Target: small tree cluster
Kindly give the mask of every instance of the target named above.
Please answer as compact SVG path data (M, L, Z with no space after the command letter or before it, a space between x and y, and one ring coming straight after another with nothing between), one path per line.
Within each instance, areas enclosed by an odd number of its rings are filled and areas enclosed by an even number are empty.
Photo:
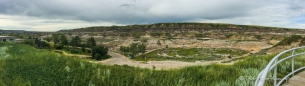
M70 43L71 46L76 47L82 46L81 45L81 38L78 36L74 36L76 37L73 37Z
M127 52L131 52L132 54L145 53L146 45L145 45L142 43L143 44L133 43L128 47L121 46L120 49L120 51L125 52L123 53Z
M66 45L68 45L68 41L65 35L63 34L52 34L52 39L54 44L54 48L57 49L61 49ZM50 38L46 38L47 41L50 41Z
M63 34L61 34L60 39L60 44L64 46L67 45L68 45L68 41L66 36Z
M109 57L107 54L108 52L108 48L103 46L94 46L92 49L92 58L98 60L100 60L105 59Z
M37 38L35 38L35 47L38 48L49 48L50 46L47 42L43 41L41 41Z
M54 44L58 44L60 40L59 39L59 34L52 34L52 39Z
M96 42L94 38L92 37L91 37L87 39L86 45L90 48L94 47L95 45L96 47Z

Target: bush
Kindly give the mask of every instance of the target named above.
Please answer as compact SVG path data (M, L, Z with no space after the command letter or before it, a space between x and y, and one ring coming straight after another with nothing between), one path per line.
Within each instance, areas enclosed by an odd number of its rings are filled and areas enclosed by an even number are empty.
M83 53L84 51L85 53L85 47L83 46L81 48Z
M79 54L80 52L76 50L73 49L69 51L74 54Z
M108 52L108 48L103 46L94 46L92 49L92 57L95 57L92 59L101 60L99 58L95 58L96 54L97 54L101 55L101 59L106 59L106 56Z
M23 43L29 45L34 46L35 44L34 40L28 39L26 39L26 41L25 39Z
M91 53L91 50L87 50L87 53Z
M61 44L56 44L55 43L54 48L58 50L63 49L63 45Z
M101 60L102 58L102 56L98 53L96 53L93 58L97 60Z

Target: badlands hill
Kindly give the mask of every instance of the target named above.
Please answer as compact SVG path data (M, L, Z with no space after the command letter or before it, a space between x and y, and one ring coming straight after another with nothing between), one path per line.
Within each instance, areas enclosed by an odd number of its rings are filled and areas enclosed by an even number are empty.
M139 25L117 26L102 26L81 28L68 30L61 30L57 32L62 33L68 33L73 36L78 35L83 38L87 38L91 36L96 38L100 44L110 47L115 50L119 50L119 46L127 46L133 43L144 43L147 45L147 49L150 50L164 48L167 46L171 48L183 47L190 48L234 48L252 51L253 53L257 53L264 49L269 49L264 51L264 53L271 53L278 52L284 49L294 47L299 44L301 40L295 41L291 45L273 46L292 35L304 35L305 31L304 29L283 28L248 25L223 24L217 23L155 23L157 24ZM277 47L277 48L269 50L272 47Z

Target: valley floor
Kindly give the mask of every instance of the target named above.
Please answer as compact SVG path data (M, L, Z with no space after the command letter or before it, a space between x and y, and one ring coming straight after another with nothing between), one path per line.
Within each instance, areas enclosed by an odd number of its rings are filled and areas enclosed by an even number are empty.
M109 65L125 65L137 67L143 68L147 68L154 69L154 68L158 70L163 69L167 69L180 68L188 66L206 65L209 65L214 63L229 64L233 64L233 62L229 63L222 63L220 62L232 60L230 59L226 59L215 61L201 61L191 62L173 61L150 61L146 62L140 61L134 61L126 57L125 56L118 53L112 52L107 53L113 57L111 58L106 60L100 61L92 61L92 62L104 64ZM239 58L241 57L237 57L235 58ZM249 55L248 53L247 55Z

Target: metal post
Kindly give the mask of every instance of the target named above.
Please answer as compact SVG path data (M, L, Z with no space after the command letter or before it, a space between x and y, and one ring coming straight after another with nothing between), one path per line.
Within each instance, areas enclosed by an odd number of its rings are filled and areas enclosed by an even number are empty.
M292 57L292 73L294 70L294 57ZM294 55L295 51L296 50L293 50L292 55ZM294 76L294 74L291 75Z
M276 59L274 63L274 65L276 65L274 69L274 76L273 74L274 78L274 86L278 85L277 84L277 60L279 59Z

